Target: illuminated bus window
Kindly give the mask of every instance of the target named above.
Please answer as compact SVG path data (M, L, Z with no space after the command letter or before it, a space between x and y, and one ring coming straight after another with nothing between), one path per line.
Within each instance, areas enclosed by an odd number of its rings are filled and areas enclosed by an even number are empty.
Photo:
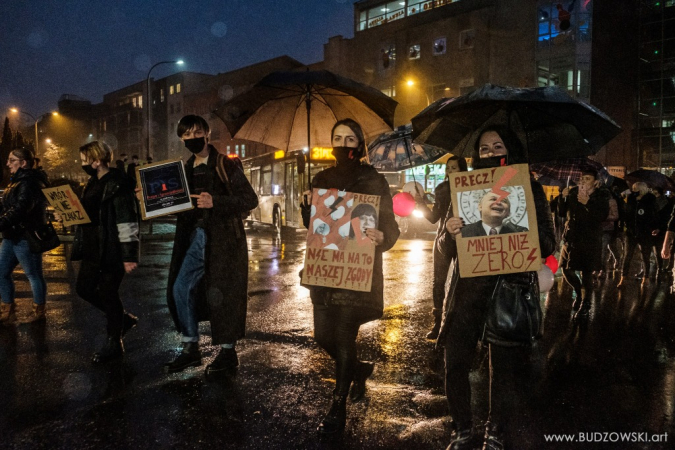
M272 172L271 165L267 165L262 167L261 193L264 195L270 195L272 191Z

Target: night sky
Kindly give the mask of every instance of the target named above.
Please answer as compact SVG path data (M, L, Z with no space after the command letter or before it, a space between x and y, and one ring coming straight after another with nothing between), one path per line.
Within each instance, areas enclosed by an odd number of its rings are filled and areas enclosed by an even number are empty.
M183 1L119 0L0 0L0 108L3 118L9 107L17 107L35 116L57 109L58 98L63 94L74 94L96 103L101 102L104 94L145 79L149 68L158 61L184 59L184 66L161 65L153 69L151 77L157 79L178 71L189 71L213 74L228 71L286 54L306 64L323 60L323 45L332 36L353 37L353 0L205 0Z

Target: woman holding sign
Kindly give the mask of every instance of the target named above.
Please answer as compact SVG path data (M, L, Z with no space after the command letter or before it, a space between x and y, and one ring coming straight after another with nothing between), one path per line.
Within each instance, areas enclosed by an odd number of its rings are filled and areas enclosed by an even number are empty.
M78 225L73 245L71 260L82 261L76 284L76 290L78 295L104 313L107 321L107 339L103 347L93 355L92 362L101 363L123 356L124 351L122 340L123 335L137 324L137 318L124 310L119 294L119 288L125 273L129 273L136 269L139 259L140 248L139 241L139 213L132 182L118 169L109 167L112 157L112 152L109 146L101 141L94 141L79 148L83 170L90 176L82 195L82 204L91 221L87 224Z
M357 402L365 395L366 379L373 373L374 364L357 360L356 339L361 325L381 317L383 313L383 283L382 254L393 246L398 238L399 232L393 211L393 205L388 183L383 175L379 174L372 166L361 163L361 159L366 153L364 133L358 123L350 119L343 119L334 125L331 136L336 165L317 174L312 181L312 186L317 189L336 189L347 192L379 196L379 208L377 220L365 211L356 213L362 225L355 232L370 245L375 245L371 290L367 292L316 286L309 286L311 299L314 306L314 334L317 342L336 362L336 384L333 394L333 404L318 428L319 433L325 435L341 432L344 428L346 420L346 403L348 394L352 402ZM309 227L311 210L317 206L310 203L312 192L304 192L302 215L305 226ZM340 201L339 196L334 206Z
M466 278L459 277L456 240L465 225L460 217L450 217L446 223L447 234L441 246L451 259L450 270L450 283L444 309L445 315L437 343L445 348L445 385L449 408L457 430L457 436L447 448L453 450L472 449L484 442L484 448L503 448L501 431L496 424L504 425L510 414L517 377L527 371L528 347L491 346L491 363L494 367L494 390L496 395L492 397L491 420L486 426L485 433L476 433L473 426L471 406L471 390L469 375L477 346L483 331L487 308L499 279L497 275ZM494 127L483 130L476 143L472 157L474 170L528 162L526 153L516 136L508 129ZM531 186L535 204L540 248L542 259L552 254L555 248L555 239L550 209L543 189L539 183L531 179Z
M45 173L32 168L35 161L31 150L24 148L16 148L10 152L7 163L10 173L10 181L2 197L0 217L0 231L3 239L0 248L0 322L4 323L16 321L14 297L15 290L12 274L18 263L21 265L30 283L34 299L32 312L30 317L31 321L45 320L46 285L42 269L42 253L31 253L26 236L28 232L33 231L37 225L45 223L46 198L40 189L47 187Z

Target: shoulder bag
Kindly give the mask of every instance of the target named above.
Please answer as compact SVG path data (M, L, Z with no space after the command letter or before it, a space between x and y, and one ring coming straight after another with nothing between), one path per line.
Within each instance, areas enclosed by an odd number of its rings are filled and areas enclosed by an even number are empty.
M540 295L537 272L525 272L513 274L500 275L488 305L484 327L482 341L497 345L513 347L518 346L530 346L542 336L542 313L540 303Z
M52 223L48 222L33 230L26 229L25 236L28 242L30 251L35 254L43 253L53 249L60 245L60 240Z

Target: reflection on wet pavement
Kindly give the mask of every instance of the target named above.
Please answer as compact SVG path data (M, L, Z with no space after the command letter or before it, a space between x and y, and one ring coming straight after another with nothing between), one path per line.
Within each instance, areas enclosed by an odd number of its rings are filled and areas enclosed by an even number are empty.
M385 257L385 309L383 319L362 326L359 338L360 358L376 362L364 401L348 405L347 429L340 439L319 441L315 429L329 405L329 396L334 385L332 360L313 342L312 307L307 290L298 284L305 248L303 233L285 230L280 236L263 229L249 230L249 308L247 338L237 344L241 365L236 376L220 380L205 380L202 366L171 375L162 374L162 367L179 344L164 299L171 242L161 239L144 241L142 268L124 280L121 293L127 309L140 317L139 326L124 339L128 354L123 361L100 367L89 365L89 356L103 340L104 318L73 293L77 264L68 260L69 243L45 255L45 274L48 280L49 304L47 323L0 327L0 430L1 448L190 448L285 449L289 448L444 449L450 440L452 422L445 403L442 354L424 337L431 324L432 240L401 240ZM560 278L544 301L545 335L533 351L527 391L513 412L513 427L506 432L513 449L572 448L605 448L597 444L547 444L543 435L588 432L674 432L675 372L675 297L656 283L643 288L634 280L623 290L616 290L617 276L611 276L596 288L589 317L578 321L571 321L571 291ZM474 416L486 417L487 365L484 352L479 352L471 378L475 391ZM19 269L16 274L18 319L27 317L32 299L27 281ZM208 324L201 324L204 366L218 353L210 344ZM672 448L673 436L669 443L623 443L606 448Z

